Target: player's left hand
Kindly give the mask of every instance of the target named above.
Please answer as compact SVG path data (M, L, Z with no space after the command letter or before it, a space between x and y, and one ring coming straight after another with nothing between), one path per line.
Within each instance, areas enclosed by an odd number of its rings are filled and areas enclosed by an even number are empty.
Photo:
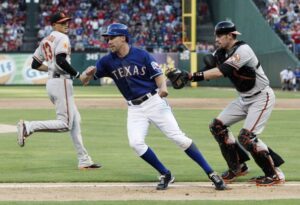
M168 95L168 91L160 90L158 93L158 95L162 98L169 96Z

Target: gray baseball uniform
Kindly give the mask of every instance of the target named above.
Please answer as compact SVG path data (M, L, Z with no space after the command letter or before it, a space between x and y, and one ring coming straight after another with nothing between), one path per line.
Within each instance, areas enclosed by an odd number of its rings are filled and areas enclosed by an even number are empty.
M222 174L223 180L232 181L238 176L246 174L248 171L245 161L249 160L247 155L237 142L229 128L232 125L242 120L245 120L243 126L238 136L238 141L246 150L250 152L256 162L262 169L267 177L261 182L257 182L258 185L267 185L279 182L284 176L278 168L284 162L280 156L271 149L260 139L257 136L262 133L266 123L270 116L275 103L275 96L273 91L269 86L269 81L262 68L256 56L250 46L238 40L233 47L225 52L220 50L215 53L216 59L223 59L218 67L224 76L229 78L235 87L239 96L224 109L210 125L210 129L216 140L219 144L222 153L230 169ZM279 174L283 175L280 179Z
M80 125L81 118L74 101L73 90L73 78L61 68L57 64L55 56L62 53L67 55L66 59L70 64L70 58L71 50L69 38L67 35L57 31L53 31L49 36L44 38L34 53L33 58L40 63L47 62L48 68L48 80L46 86L47 92L51 102L55 105L57 120L37 121L24 121L26 133L27 136L35 132L63 132L70 131L71 138L76 149L79 162L78 163L78 167L85 167L93 164L92 160L83 144Z
M238 72L240 68L247 69L254 69L256 77L255 82L253 88L247 91L243 92L238 91L239 97L228 105L219 115L217 118L225 124L223 125L229 126L241 120L245 119L244 123L243 128L248 130L252 132L256 135L261 133L263 130L267 121L269 118L275 103L275 96L273 90L269 86L269 81L262 68L256 56L251 48L247 44L243 44L237 48L230 58L229 58L223 63L234 67ZM261 141L260 145L266 147Z

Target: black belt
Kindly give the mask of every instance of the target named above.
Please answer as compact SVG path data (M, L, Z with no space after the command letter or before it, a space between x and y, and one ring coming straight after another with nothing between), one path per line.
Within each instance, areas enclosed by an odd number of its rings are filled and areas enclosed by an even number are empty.
M263 91L259 91L250 96L246 96L242 98L251 98L261 93Z
M54 78L60 78L71 79L73 78L69 75L64 75L54 72L52 76Z
M142 96L133 100L129 101L128 102L129 105L139 105L147 100L152 96L156 94L158 92L155 90Z

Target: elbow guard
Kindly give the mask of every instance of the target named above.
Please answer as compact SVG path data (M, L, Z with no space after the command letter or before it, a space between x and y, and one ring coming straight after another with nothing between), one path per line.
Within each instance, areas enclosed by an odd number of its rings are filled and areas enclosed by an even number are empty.
M56 61L57 65L61 68L60 69L68 73L72 76L77 77L79 77L80 74L77 74L80 72L78 72L67 62L66 58L66 54L59 54L57 55L56 56Z

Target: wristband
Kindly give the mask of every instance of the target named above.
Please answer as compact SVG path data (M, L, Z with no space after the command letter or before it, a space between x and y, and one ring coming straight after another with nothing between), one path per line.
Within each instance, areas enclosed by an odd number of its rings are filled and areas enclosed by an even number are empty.
M204 73L200 71L201 72L197 72L193 73L192 77L192 81L203 81L204 79Z
M75 77L75 78L79 78L80 76L80 72L77 72L76 76Z

